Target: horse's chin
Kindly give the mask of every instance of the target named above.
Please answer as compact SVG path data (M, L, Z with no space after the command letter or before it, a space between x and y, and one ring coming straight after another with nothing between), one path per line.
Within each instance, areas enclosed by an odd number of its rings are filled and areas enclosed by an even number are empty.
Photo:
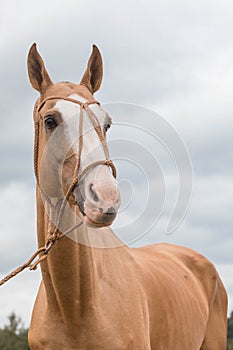
M109 227L108 226L112 225L113 221L105 222L96 222L91 219L86 215L84 217L84 222L89 226L97 228L105 227Z

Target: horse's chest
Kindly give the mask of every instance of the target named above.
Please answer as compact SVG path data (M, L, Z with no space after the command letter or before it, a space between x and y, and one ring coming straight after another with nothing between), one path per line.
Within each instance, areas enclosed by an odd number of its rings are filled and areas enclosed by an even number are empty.
M97 318L92 326L90 320L86 326L78 330L78 341L80 349L93 350L93 349L98 350L98 349L103 350L131 350L149 350L151 349L149 345L150 342L147 331L142 331L143 328L141 323L140 327L137 321L135 324L131 318L131 323L126 316L124 320L123 316L119 322L116 318L114 322L111 317L104 318L100 316L98 322Z
M136 322L137 318L129 320L128 316L123 317L121 309L117 311L121 315L121 319L110 313L106 315L93 313L81 319L79 324L73 325L71 319L69 323L65 324L60 320L56 320L56 322L50 320L42 325L45 325L40 328L40 332L32 335L35 345L30 348L33 350L39 350L43 348L45 350L56 350L60 349L65 350L118 350L150 350L151 348L149 344L148 332L143 331L140 323Z
M47 345L43 341L43 349L48 350L55 350L59 349L66 350L110 350L149 350L152 348L146 343L149 343L141 338L139 338L137 334L133 332L129 333L127 332L123 332L118 334L113 327L112 331L109 327L105 329L100 329L100 327L92 328L94 327L89 327L89 329L85 328L77 328L77 332L71 335L70 332L64 332L64 328L60 330L56 328L56 337L53 338L55 339L47 338ZM39 347L35 347L36 350L42 348L40 345Z

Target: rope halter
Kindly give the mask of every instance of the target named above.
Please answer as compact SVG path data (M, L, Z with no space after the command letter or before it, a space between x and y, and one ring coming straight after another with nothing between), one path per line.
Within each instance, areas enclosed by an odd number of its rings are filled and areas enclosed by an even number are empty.
M81 180L90 170L99 165L105 165L109 166L112 170L112 174L116 179L116 169L112 161L109 157L109 154L105 138L103 134L101 126L98 119L94 113L89 107L89 105L94 104L100 105L99 101L94 100L87 102L83 103L80 101L72 98L60 96L49 96L42 101L37 108L38 114L47 101L54 100L63 100L80 105L79 131L78 152L77 157L77 161L74 169L72 181L63 199L60 207L55 226L50 220L49 230L47 240L45 247L46 249L43 255L39 259L31 268L33 269L46 257L48 253L55 241L63 237L69 232L81 225L82 223L74 226L64 233L59 233L59 225L61 221L64 210L69 198L74 190L75 186L77 186ZM81 157L83 146L83 110L86 111L91 123L99 138L103 148L105 156L105 160L99 160L88 164L80 173ZM39 119L35 125L35 134L34 157L34 169L37 182L38 185L45 198L50 205L50 208L53 209L49 196L43 192L40 186L39 177L38 157L39 151L39 136L40 132L39 123ZM83 216L79 210L81 217Z
M49 230L47 240L44 246L37 249L36 251L27 262L17 268L0 280L0 286L4 284L12 278L27 268L30 270L35 270L42 261L47 258L49 252L56 241L65 236L76 228L82 225L83 221L80 223L70 228L65 233L60 233L58 229L65 207L74 188L85 175L89 171L97 165L106 165L112 168L113 177L116 177L116 169L112 161L109 157L109 154L105 138L102 132L101 126L98 119L89 107L92 104L100 104L95 100L83 103L78 100L72 98L60 96L51 96L46 98L41 102L36 110L38 114L47 101L52 100L65 100L80 105L79 135L79 143L78 156L73 175L73 179L65 195L58 213L58 215L55 226L51 223L51 230ZM83 146L83 109L87 112L89 118L101 142L105 156L105 160L100 160L92 163L87 166L80 172L81 155ZM38 166L39 146L40 126L39 119L35 122L35 132L34 155L34 168L37 184L51 207L53 207L49 196L42 191L39 181L39 170Z

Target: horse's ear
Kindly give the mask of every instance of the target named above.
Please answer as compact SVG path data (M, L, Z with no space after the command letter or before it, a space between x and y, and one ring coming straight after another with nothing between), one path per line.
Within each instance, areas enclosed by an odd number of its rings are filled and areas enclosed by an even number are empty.
M38 91L42 94L52 82L46 69L43 61L40 55L37 50L35 42L31 47L29 51L27 65L28 63L28 73L29 77L32 87Z
M103 69L102 58L99 49L94 45L93 44L92 53L88 62L87 68L81 81L81 85L82 84L86 85L93 95L100 87L102 81L103 73Z

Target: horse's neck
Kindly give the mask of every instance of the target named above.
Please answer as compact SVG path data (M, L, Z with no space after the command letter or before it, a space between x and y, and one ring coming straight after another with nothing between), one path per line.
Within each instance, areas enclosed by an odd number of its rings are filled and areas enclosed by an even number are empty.
M77 307L82 314L84 307L91 307L96 295L95 290L96 286L95 279L97 279L94 253L92 248L78 243L72 239L65 237L56 242L49 253L47 259L41 265L43 282L45 287L46 295L49 308L60 309L63 319L77 317L79 313ZM37 220L38 240L39 246L43 246L46 240L49 222L39 192L37 198ZM78 237L85 236L87 229L85 225L81 225L74 234ZM72 219L70 222L72 227Z
M106 247L119 245L119 242L110 229L93 230L87 229L87 225L82 225L72 233L72 239L65 237L56 242L49 253L47 258L41 265L43 282L45 287L48 307L55 311L59 310L64 321L73 319L73 321L78 323L81 315L87 312L96 305L98 297L98 288L100 276L103 271L103 261L106 266L113 266L127 254L127 248L121 247L119 254L115 250L114 254L110 253L109 249L98 249L101 247ZM43 246L46 240L48 229L48 218L38 190L37 197L37 218L38 238L39 246ZM66 218L72 227L72 218ZM111 260L110 265L105 261L110 258ZM76 242L86 243L81 244Z

